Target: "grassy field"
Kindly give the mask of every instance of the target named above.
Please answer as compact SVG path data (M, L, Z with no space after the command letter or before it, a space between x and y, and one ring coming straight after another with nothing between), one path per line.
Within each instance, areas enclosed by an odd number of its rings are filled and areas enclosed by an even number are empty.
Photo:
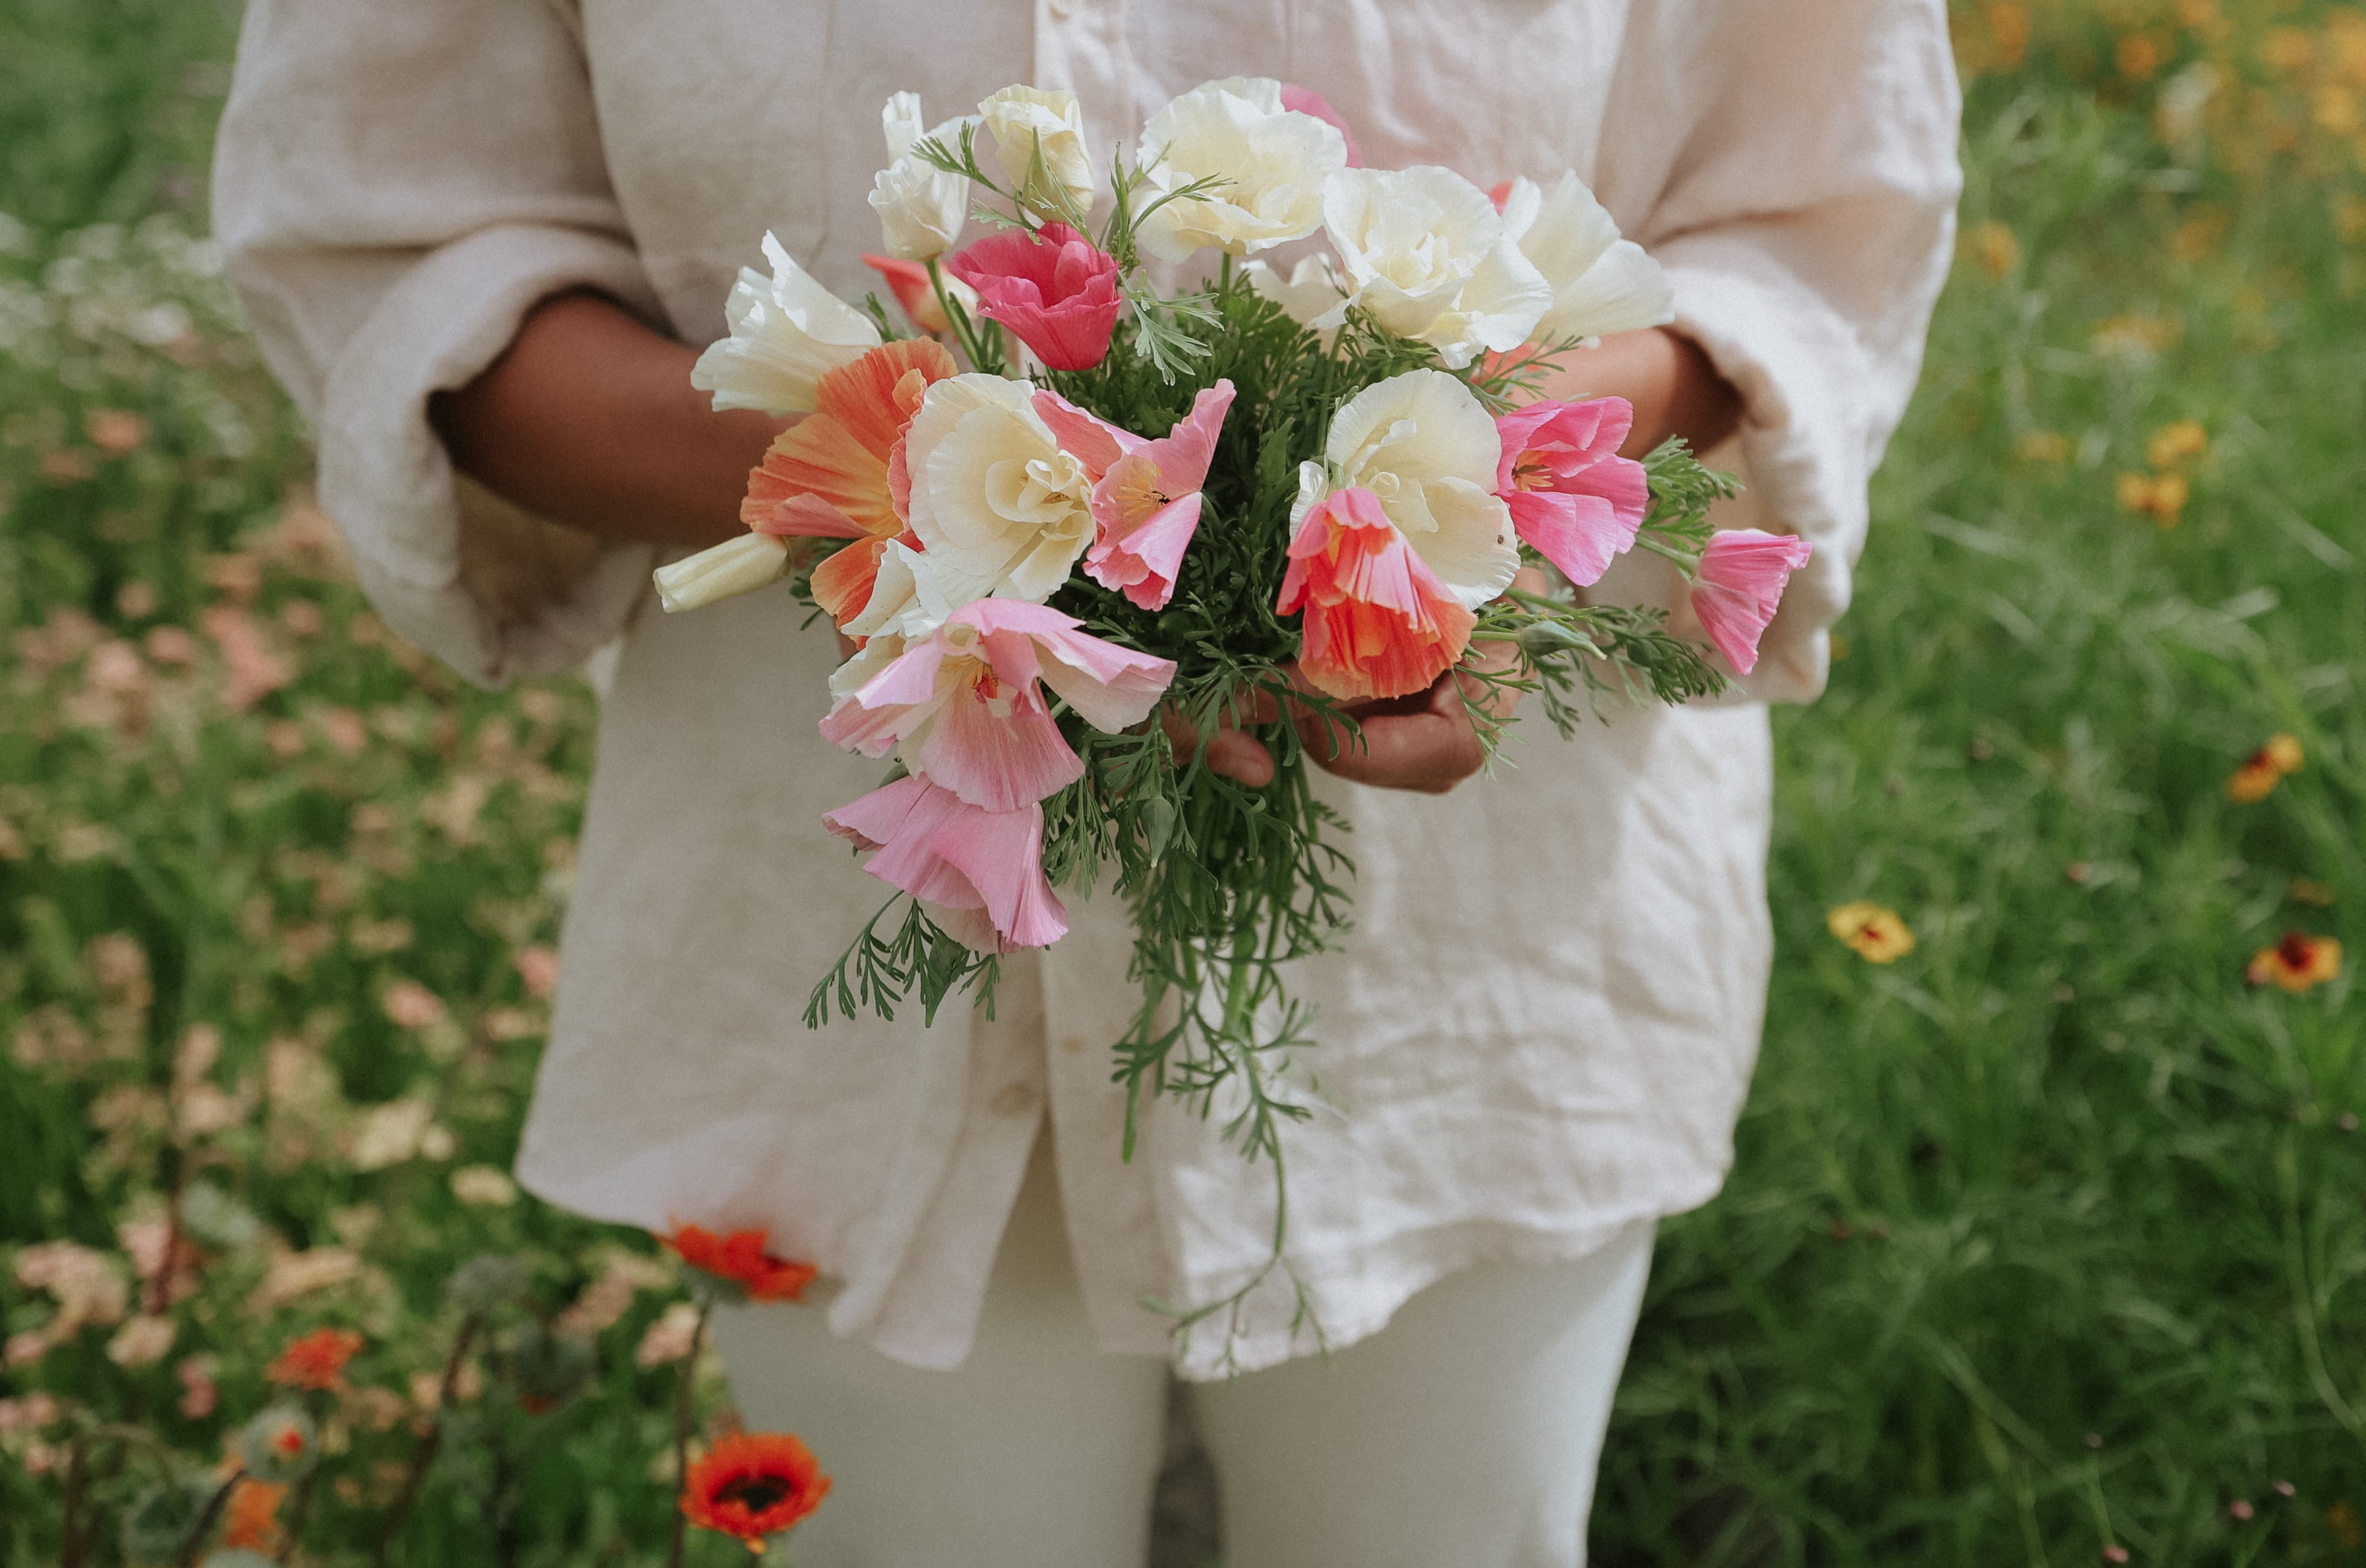
M2366 1014L2353 986L2366 928L2366 8L2280 0L2065 0L1958 7L1968 86L1966 237L1914 411L1877 484L1876 529L1830 694L1778 719L1783 776L1772 889L1780 948L1763 1066L1726 1196L1668 1227L1606 1461L1594 1548L1606 1564L2333 1563L2366 1553ZM299 1526L304 1561L362 1562L441 1405L445 1451L388 1561L440 1564L662 1562L681 1290L648 1244L524 1200L503 1177L543 1023L594 707L580 682L478 694L392 643L350 586L306 489L304 437L241 339L204 235L203 175L235 13L224 0L0 0L0 1563L122 1562L125 1511L160 1476L211 1467L276 1390L266 1364L297 1334L331 1325L363 1336L339 1391L307 1393L322 1464L284 1495L244 1495L221 1524L269 1553ZM482 1253L522 1258L531 1281L452 1358L466 1309L446 1280ZM1864 900L1895 912L1913 950L1876 964L1834 935L1831 911ZM2346 941L2353 961L2318 984L2252 964L2289 933Z

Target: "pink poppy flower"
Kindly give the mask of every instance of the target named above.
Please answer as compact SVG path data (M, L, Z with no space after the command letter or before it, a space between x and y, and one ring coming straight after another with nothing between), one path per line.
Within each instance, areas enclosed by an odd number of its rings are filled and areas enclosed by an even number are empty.
M1539 400L1496 419L1503 449L1496 492L1509 506L1517 536L1538 550L1577 587L1598 582L1615 557L1632 547L1649 502L1648 479L1642 464L1617 456L1631 429L1634 411L1622 398L1599 398L1578 402Z
M1095 482L1090 501L1097 534L1083 560L1087 575L1147 611L1162 610L1171 599L1184 554L1196 533L1202 508L1201 488L1211 465L1219 434L1236 390L1228 379L1198 393L1191 412L1163 438L1149 440L1110 424L1049 391L1037 392L1033 404L1064 449L1082 462Z
M1279 615L1304 609L1300 668L1315 687L1341 699L1398 697L1425 690L1461 656L1475 625L1475 615L1456 599L1388 518L1376 493L1361 487L1334 491L1308 513L1288 550L1290 561L1277 605Z
M1345 142L1347 167L1363 167L1364 164L1357 142L1344 117L1321 95L1309 88L1290 84L1282 84L1279 94L1280 101L1285 109L1310 115L1329 124L1339 130Z
M1730 530L1713 535L1704 553L1691 593L1692 605L1707 636L1739 673L1747 674L1755 667L1760 639L1775 612L1790 574L1808 561L1813 548L1805 539L1752 530Z
M1036 802L1013 811L993 812L973 806L920 774L908 774L824 817L827 828L874 854L863 869L921 900L947 931L976 950L1000 952L1048 945L1065 933L1065 912L1042 867L1042 809Z
M1060 734L1040 688L1046 684L1087 722L1112 733L1146 719L1176 673L1174 662L1119 647L1078 631L1078 621L1042 604L988 597L960 607L932 634L911 644L839 703L821 723L821 732L833 743L876 758L898 748L906 762L975 807L1007 813L1035 803L1082 776L1083 764Z
M980 313L1008 328L1052 370L1078 370L1095 366L1105 357L1121 307L1116 261L1066 224L1048 223L1035 236L1014 230L985 239L949 258L946 269L976 290Z

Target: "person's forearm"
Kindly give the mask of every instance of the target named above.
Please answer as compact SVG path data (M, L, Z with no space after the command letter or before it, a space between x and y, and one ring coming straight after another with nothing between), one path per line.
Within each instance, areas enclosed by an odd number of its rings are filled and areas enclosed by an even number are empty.
M528 316L510 347L471 384L432 398L429 415L457 468L523 508L606 538L704 547L740 532L738 512L749 469L760 462L780 423L749 411L717 413L689 381L696 352L662 336L606 299L577 292L546 301Z
M1544 383L1544 395L1563 399L1614 395L1627 399L1635 408L1635 424L1623 451L1629 457L1640 457L1672 435L1683 435L1696 452L1706 452L1732 433L1740 421L1741 398L1693 341L1662 327L1608 335L1594 349L1577 351L1562 358Z

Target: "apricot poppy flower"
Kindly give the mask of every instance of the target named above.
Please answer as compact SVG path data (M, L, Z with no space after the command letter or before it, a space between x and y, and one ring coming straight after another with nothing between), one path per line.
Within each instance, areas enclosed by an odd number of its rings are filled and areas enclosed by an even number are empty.
M745 1292L749 1299L759 1302L796 1301L818 1272L813 1264L779 1258L766 1251L770 1233L760 1228L737 1230L719 1235L696 1224L678 1224L672 1233L659 1239L692 1269Z
M754 532L777 537L839 537L858 541L817 566L814 581L815 599L841 626L866 603L883 544L906 531L892 477L897 449L930 384L953 377L957 367L943 346L925 337L885 344L817 379L814 412L776 437L750 479L740 518Z
M879 254L866 254L862 258L885 282L907 319L920 331L934 334L951 331L951 322L925 264ZM975 316L976 312L976 295L967 285L948 275L941 279L945 294Z
M2276 945L2259 950L2248 964L2245 978L2254 987L2271 984L2296 995L2338 976L2341 970L2342 948L2338 940L2310 935L2300 931L2287 931Z
M1085 574L1145 610L1162 610L1172 597L1183 557L1197 531L1203 502L1201 491L1235 388L1227 378L1198 392L1191 412L1163 438L1146 439L1109 423L1047 390L1035 393L1035 411L1053 430L1062 448L1081 461L1094 482L1090 503L1097 533L1084 558Z
M1589 586L1599 581L1616 557L1633 546L1649 502L1648 478L1641 463L1617 456L1632 427L1633 407L1621 398L1598 398L1577 402L1538 400L1495 420L1503 447L1495 491L1508 505L1517 536L1550 561L1573 586Z
M1387 516L1379 497L1367 488L1352 487L1332 491L1308 512L1289 548L1290 563L1276 608L1280 615L1304 610L1300 667L1314 687L1341 699L1399 696L1424 690L1460 657L1477 617L1454 596Z
M864 870L922 901L941 927L976 952L999 953L1049 945L1066 933L1065 912L1041 865L1044 814L1039 802L1009 812L990 812L970 805L919 773L908 774L825 816L825 827L873 854Z
M2284 775L2301 771L2305 759L2299 740L2292 735L2280 733L2270 738L2267 744L2252 754L2228 780L2225 789L2229 798L2240 803L2254 803L2270 795Z
M1885 965L1912 953L1916 942L1911 931L1896 911L1868 901L1859 900L1838 907L1827 913L1828 929L1838 939L1869 962Z
M1008 328L1049 369L1079 371L1098 364L1105 357L1121 307L1116 261L1066 224L1046 223L1033 234L1013 230L981 241L949 258L946 268L977 292L980 314Z
M790 1529L815 1511L828 1493L832 1479L821 1472L817 1459L800 1439L790 1434L737 1433L723 1438L687 1468L679 1506L692 1525L736 1537L756 1553L765 1550L765 1538Z
M270 1549L277 1532L277 1514L289 1488L244 1477L234 1484L226 1502L223 1546L260 1551Z
M344 1388L343 1369L366 1343L363 1336L355 1330L323 1327L289 1342L265 1370L266 1380L280 1385L317 1392L331 1392Z
M1746 528L1713 534L1703 556L1691 593L1692 605L1707 637L1739 673L1747 674L1755 667L1762 636L1774 615L1791 573L1807 563L1813 550L1804 539Z

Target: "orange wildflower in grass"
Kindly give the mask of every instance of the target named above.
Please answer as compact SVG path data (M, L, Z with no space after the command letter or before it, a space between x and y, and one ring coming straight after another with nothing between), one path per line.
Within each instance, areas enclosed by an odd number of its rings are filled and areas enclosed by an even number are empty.
M2115 47L2115 62L2122 75L2133 82L2146 82L2158 73L2168 58L2168 51L2160 39L2151 33L2135 33L2119 38Z
M813 412L778 435L751 476L740 519L756 532L785 537L832 537L855 541L816 568L815 599L841 625L861 611L868 598L883 544L906 531L896 476L904 435L930 384L951 378L958 368L948 351L930 338L888 342L818 379Z
M2058 467L2067 462L2072 455L2072 446L2067 437L2059 433L2046 430L2033 430L2022 433L2015 442L2015 457L2027 464Z
M1914 951L1914 935L1896 911L1864 899L1837 907L1828 913L1827 923L1831 934L1869 962L1883 964L1890 964Z
M248 1478L240 1480L232 1488L226 1506L223 1546L265 1551L271 1547L277 1531L277 1512L289 1488Z
M266 1369L265 1377L275 1384L318 1392L332 1392L344 1387L343 1369L364 1346L364 1337L355 1330L323 1327L288 1343Z
M2274 736L2238 768L2226 783L2225 792L2230 799L2246 804L2254 803L2270 795L2284 775L2301 771L2304 761L2303 749L2295 737L2281 733Z
M2200 457L2207 451L2209 441L2206 428L2197 420L2182 419L2163 426L2155 432L2147 443L2146 453L2148 462L2156 470L2169 470Z
M1969 250L1983 270L1994 278L2002 279L2017 266L2021 258L2020 244L2012 230L2001 221L1989 220L1977 225L1966 235Z
M796 1301L819 1271L813 1264L782 1259L765 1251L770 1234L764 1229L742 1229L719 1235L695 1224L678 1224L672 1234L659 1239L685 1263L707 1275L740 1287L754 1301Z
M2259 950L2247 964L2246 978L2254 987L2271 984L2296 995L2339 976L2343 952L2337 939L2315 937L2300 931L2287 931L2276 945Z
M757 1553L766 1549L764 1538L789 1529L816 1510L828 1492L832 1482L800 1438L789 1434L738 1433L725 1437L687 1469L680 1507L693 1525L734 1536Z
M2131 513L2151 517L2158 527L2165 530L2175 526L2191 494L2189 481L2180 473L2149 475L2124 471L2117 479L2117 499L2122 508Z
M1996 66L2006 71L2017 70L2024 62L2031 39L2031 17L2027 6L2013 0L1991 0L1985 8L1985 19L1994 47Z

